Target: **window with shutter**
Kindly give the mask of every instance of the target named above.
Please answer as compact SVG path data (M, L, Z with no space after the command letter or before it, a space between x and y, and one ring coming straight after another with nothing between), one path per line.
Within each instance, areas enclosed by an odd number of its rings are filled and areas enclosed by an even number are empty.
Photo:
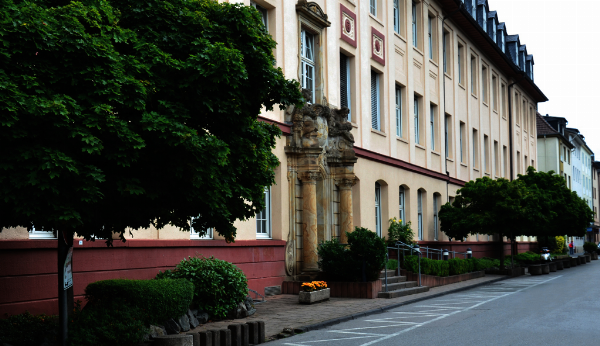
M351 110L351 99L350 76L350 68L349 59L345 54L340 53L340 107L346 107ZM351 121L351 111L350 111L348 115L348 121Z
M394 31L399 34L400 34L400 9L399 0L394 0L393 5L394 25Z
M432 17L428 17L428 30L429 50L429 58L432 59L433 59L433 34L432 27L433 19Z
M416 144L420 144L420 134L419 113L419 99L415 94L414 99L414 120L415 142Z
M380 107L379 84L379 74L371 70L371 104L372 126L373 129L380 130Z
M434 105L430 105L430 125L431 145L431 150L435 150L435 123L434 119L435 113Z
M434 234L434 241L437 241L438 239L438 198L440 198L436 195L434 195L433 202L433 214Z
M412 36L413 46L418 47L418 43L417 28L418 30L417 21L417 6L415 2L412 2Z
M399 191L399 217L402 225L406 224L405 215L405 188L402 186L400 186Z
M417 195L418 201L418 240L423 240L423 220L422 215L423 217L422 208L422 191L418 189L418 197Z
M377 16L377 0L370 0L370 12L373 16Z
M375 214L376 228L376 232L378 236L381 236L382 232L382 226L381 205L381 188L379 183L375 183Z

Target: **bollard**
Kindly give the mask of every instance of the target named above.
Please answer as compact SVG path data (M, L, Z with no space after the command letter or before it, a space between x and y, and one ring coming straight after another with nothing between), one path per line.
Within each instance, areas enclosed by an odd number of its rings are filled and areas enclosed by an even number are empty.
M241 346L242 340L242 332L241 325L239 324L232 324L227 327L230 330L231 334L231 346Z
M222 330L218 330L218 331L220 335L220 346L231 346L231 330L227 329L220 329Z
M265 325L264 321L256 321L258 326L258 344L261 344L265 342Z
M443 260L446 261L449 259L449 254L447 249L444 249L443 252Z
M187 335L192 335L193 339L193 346L200 346L200 342L199 335L198 333L190 332L187 333Z
M246 322L249 328L248 329L249 343L255 345L259 343L258 340L259 340L258 323L253 321L249 322Z
M241 324L241 332L242 330L241 339L241 345L244 346L249 346L249 325L247 324Z
M471 248L467 248L467 259L471 259L472 257L472 252Z
M210 331L202 331L198 333L199 336L200 346L214 346L213 343L213 337L212 339L213 333Z

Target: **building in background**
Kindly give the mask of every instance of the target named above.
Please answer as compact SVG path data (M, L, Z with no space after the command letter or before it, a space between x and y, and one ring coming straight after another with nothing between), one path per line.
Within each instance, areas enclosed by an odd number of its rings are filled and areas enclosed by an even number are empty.
M600 241L600 218L598 214L600 210L600 201L598 196L599 190L598 192L600 173L600 161L593 161L592 166L592 172L593 180L592 184L593 188L592 193L593 208L594 214L594 220L591 233L588 240L596 243L597 245Z
M236 222L238 236L234 244L226 244L215 231L202 238L172 228L133 230L134 238L108 249L102 242L75 242L73 262L75 295L80 299L87 284L96 280L121 277L152 278L160 270L171 268L185 257L199 254L231 261L240 267L248 278L250 287L260 292L316 268L316 243L340 237L351 225L366 227L383 236L387 235L388 220L394 217L410 222L420 245L460 251L470 247L476 257L496 255L493 236L471 236L464 242L451 241L441 232L437 214L442 204L451 201L465 182L482 177L514 179L530 166L538 167L536 112L538 103L548 100L534 82L534 60L516 35L508 35L507 27L484 0L368 0L341 0L308 2L304 0L244 0L239 2L255 7L260 13L266 29L278 44L272 53L287 77L299 80L311 102L335 108L348 107L355 159L348 179L331 174L335 165L327 157L316 167L301 164L293 147L293 112L276 110L262 114L258 119L278 125L284 134L274 150L281 163L276 172L276 184L265 190L267 208L250 221ZM51 234L18 228L0 232L0 263L0 283L10 294L0 296L0 313L56 312L56 268L54 259L56 244ZM307 225L305 202L315 197L314 235L303 232ZM519 251L537 248L533 238L519 241Z

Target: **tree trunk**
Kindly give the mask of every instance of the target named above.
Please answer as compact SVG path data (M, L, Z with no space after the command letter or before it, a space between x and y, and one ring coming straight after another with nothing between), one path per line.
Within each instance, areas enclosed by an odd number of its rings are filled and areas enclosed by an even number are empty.
M59 345L63 346L67 346L68 330L68 320L73 311L73 287L64 290L64 277L65 275L64 270L65 262L68 253L73 244L73 235L69 231L66 235L62 230L57 230L57 240L58 244L57 249L58 291L59 319Z
M505 255L504 252L504 245L503 236L501 232L499 235L500 253L500 270L504 270Z

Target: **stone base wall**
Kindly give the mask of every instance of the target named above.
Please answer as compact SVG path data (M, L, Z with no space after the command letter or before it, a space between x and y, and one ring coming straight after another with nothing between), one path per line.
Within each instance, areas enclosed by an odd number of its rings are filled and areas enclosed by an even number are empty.
M421 285L431 288L460 282L477 278L484 277L485 275L485 271L478 271L476 272L462 274L453 276L443 277L427 275L421 275ZM418 283L419 277L418 273L406 272L408 271L401 269L401 275L407 277L407 281L414 281Z
M89 283L101 280L122 278L133 279L153 279L160 270L173 269L178 263L189 256L210 256L231 262L240 268L247 275L249 287L263 294L265 287L281 285L285 277L285 241L277 240L239 240L231 244L218 240L128 240L124 243L117 241L113 243L114 247L108 248L103 241L90 242L84 241L82 246L75 240L73 253L74 299L85 303L84 290ZM0 318L28 311L33 314L58 314L57 240L0 240Z
M357 298L372 299L377 298L378 293L382 290L382 281L377 279L376 281L366 282L327 282L327 286L331 289L330 297L349 298ZM297 295L301 290L301 285L304 281L284 281L282 284L282 294L292 294Z

